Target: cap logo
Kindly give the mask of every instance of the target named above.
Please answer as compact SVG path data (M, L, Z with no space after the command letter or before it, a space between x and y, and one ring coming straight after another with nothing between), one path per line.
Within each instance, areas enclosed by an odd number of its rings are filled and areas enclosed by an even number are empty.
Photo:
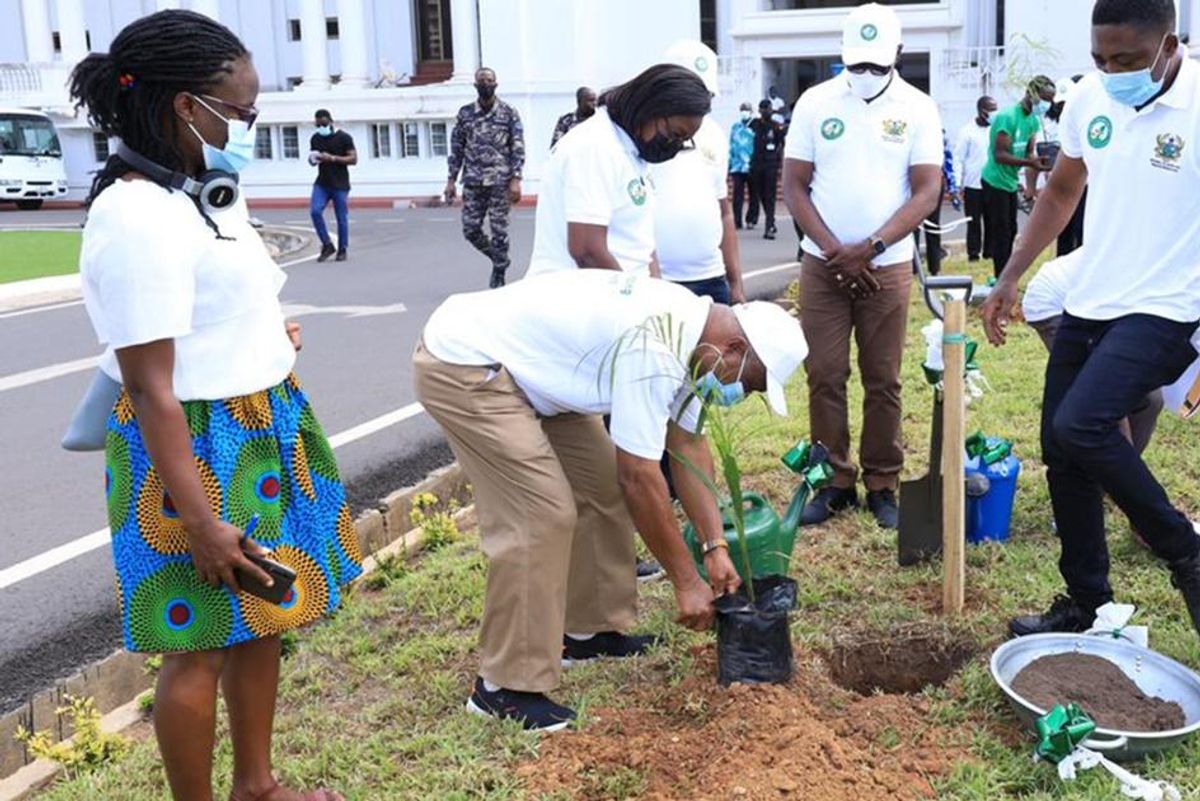
M868 42L873 41L878 37L878 30L874 24L864 24L860 31L860 35L863 40Z
M707 59L703 56L698 56L694 62L695 69L699 72L706 72L709 66Z

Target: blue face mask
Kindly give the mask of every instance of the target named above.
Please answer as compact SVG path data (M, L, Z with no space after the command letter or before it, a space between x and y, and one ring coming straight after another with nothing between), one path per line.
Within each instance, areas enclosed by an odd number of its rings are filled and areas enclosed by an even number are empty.
M207 143L193 125L188 124L194 135L201 141L204 161L206 169L222 171L237 174L253 160L256 138L256 128L241 120L224 118L200 98L195 98L199 103L226 123L228 130L227 142L222 150Z
M316 127L315 131L317 135L324 136L328 136L332 135L333 131L332 125L325 125Z
M1043 116L1050 110L1051 104L1050 102L1040 98L1033 106L1032 113L1038 116Z
M1101 71L1100 77L1107 93L1115 102L1131 107L1140 107L1148 102L1161 91L1166 77L1166 70L1158 80L1153 79L1153 73L1160 59L1165 42L1165 34L1152 64L1149 68L1133 71L1108 74Z
M723 407L729 407L735 405L747 396L741 378L748 354L743 359L736 380L730 383L721 382L714 371L710 371L699 378L697 382L697 391L700 397L707 402L711 402Z

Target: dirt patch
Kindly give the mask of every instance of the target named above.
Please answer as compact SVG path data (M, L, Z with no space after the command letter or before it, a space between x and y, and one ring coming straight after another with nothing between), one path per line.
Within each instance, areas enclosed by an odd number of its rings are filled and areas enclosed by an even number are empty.
M915 693L930 685L941 686L978 651L978 645L972 638L939 627L925 626L910 626L890 632L848 633L837 637L827 659L833 681L840 686L864 695L875 693Z
M929 709L921 697L893 696L859 697L833 686L817 661L799 652L797 676L787 685L735 685L727 689L715 686L712 649L703 649L695 675L674 687L644 686L636 690L622 709L601 708L581 731L542 738L540 758L518 768L533 796L547 795L590 801L635 798L651 801L734 801L791 798L813 801L906 801L934 796L930 779L947 773L953 761L966 758L965 753L941 741L943 736L928 724Z
M1044 709L1049 709L1057 704L1076 703L1102 728L1133 732L1166 731L1183 727L1185 723L1184 711L1177 703L1146 695L1136 685L1118 666L1103 658L1086 654L1067 653L1040 657L1021 670L1014 679L1012 687L1020 696Z

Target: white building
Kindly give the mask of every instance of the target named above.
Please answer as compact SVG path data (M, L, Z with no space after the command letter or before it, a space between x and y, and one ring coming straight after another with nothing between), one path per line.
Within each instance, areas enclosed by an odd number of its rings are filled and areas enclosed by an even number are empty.
M722 94L714 109L721 122L732 122L739 101L756 101L773 85L787 101L837 71L842 17L861 0L0 0L0 59L0 104L39 108L52 114L59 125L73 197L81 198L110 145L71 110L64 86L70 67L90 49L103 50L125 23L162 8L183 6L210 15L234 29L253 53L261 82L258 160L243 175L249 197L261 201L306 199L314 172L304 160L315 108L329 108L337 122L354 136L361 161L352 171L355 199L432 198L444 186L449 130L458 107L474 99L473 73L482 64L497 70L501 97L519 110L525 123L527 151L526 192L534 195L556 117L574 107L574 91L581 83L603 88L635 75L680 38L702 38L719 53ZM901 16L905 39L904 76L937 98L950 131L972 114L975 98L986 90L1005 102L1016 97L1018 85L1039 71L1056 78L1090 70L1089 15L1093 0L887 0ZM1179 0L1182 32L1200 32L1200 0Z

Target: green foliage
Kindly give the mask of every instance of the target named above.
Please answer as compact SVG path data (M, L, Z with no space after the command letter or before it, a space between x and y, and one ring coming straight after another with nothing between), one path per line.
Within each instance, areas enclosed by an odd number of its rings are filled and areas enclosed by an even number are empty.
M118 734L103 732L100 727L101 714L96 710L94 698L65 695L66 705L57 709L57 714L66 716L75 733L67 740L56 742L51 732L31 732L20 726L15 735L16 740L25 744L34 757L53 761L61 765L68 777L77 776L118 760L130 747L129 740Z
M437 550L460 540L462 536L453 518L459 509L458 501L451 499L445 504L433 494L427 492L419 494L413 498L410 519L413 525L422 529L424 548L431 551Z
M1010 37L1005 50L1005 72L1002 84L1003 88L1018 95L1023 95L1029 82L1038 74L1050 74L1052 78L1061 53L1044 40L1034 39L1023 33L1015 33Z
M81 232L77 231L0 231L0 284L16 281L73 273L77 273L81 243Z

